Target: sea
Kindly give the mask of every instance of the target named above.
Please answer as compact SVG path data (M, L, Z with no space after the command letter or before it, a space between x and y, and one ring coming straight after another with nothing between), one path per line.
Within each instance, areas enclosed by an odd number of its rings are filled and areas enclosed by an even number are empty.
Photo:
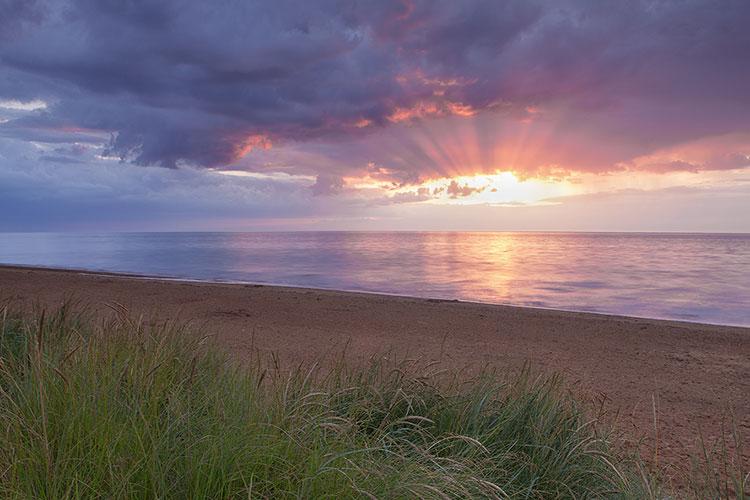
M152 233L0 233L0 263L123 273L188 280L266 284L356 291L656 318L729 325L750 326L750 234L471 232L342 232Z

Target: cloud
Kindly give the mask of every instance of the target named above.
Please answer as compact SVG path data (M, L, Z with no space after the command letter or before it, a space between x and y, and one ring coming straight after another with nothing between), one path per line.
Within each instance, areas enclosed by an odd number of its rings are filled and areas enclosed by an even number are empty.
M317 176L315 183L311 187L312 193L316 196L330 196L342 192L344 185L344 181L341 177L321 174Z
M706 166L707 169L718 170L731 169L750 168L750 154L735 152L733 153L728 153L712 158ZM749 152L750 148L748 148Z
M728 153L715 156L705 163L697 163L681 160L675 160L653 163L644 164L638 169L654 172L658 172L662 173L679 171L696 173L697 172L713 170L726 170L741 169L750 167L750 156L740 153Z
M27 28L29 24L39 24L43 18L43 12L39 4L36 0L0 0L0 41L11 38L17 35Z
M732 0L718 8L712 2L645 1L624 2L550 1L404 1L360 2L282 0L274 2L89 1L4 1L0 18L0 99L43 100L48 107L1 123L0 134L25 141L98 141L107 145L103 153L141 165L216 167L239 163L243 157L268 156L267 147L319 159L319 167L296 163L286 167L298 173L336 177L366 170L372 161L389 170L394 182L409 182L468 168L459 158L420 138L421 123L443 119L447 128L474 128L474 170L497 169L497 136L517 145L522 135L532 141L517 153L502 151L501 159L518 171L532 175L554 168L602 171L663 148L711 136L750 130L750 63L750 30L745 29L750 3ZM395 152L378 147L394 133L406 134ZM247 168L269 169L248 159ZM480 130L480 124L493 122L493 129Z
M690 172L697 172L701 170L702 166L691 162L680 160L673 160L646 164L641 167L642 170L661 173L679 171Z
M331 207L313 200L309 192L309 179L289 176L232 176L209 170L192 168L168 169L157 167L132 168L117 161L101 161L96 158L101 151L90 147L49 149L0 138L0 231L59 230L166 230L198 228L215 229L234 223L246 228L266 218L287 219L330 214Z
M482 187L472 187L467 184L462 186L458 184L455 180L451 180L450 184L446 188L446 192L450 198L455 199L459 197L466 197L476 193L482 192L486 188Z
M739 185L743 169L750 167L750 30L746 29L750 2L728 0L720 8L708 1L591 2L587 0L385 0L377 2L278 0L274 2L61 0L0 0L0 230L113 228L134 229L213 228L246 229L265 220L286 228L319 223L328 228L550 229L551 207L517 207L459 206L467 202L512 198L501 186L482 188L457 177L511 171L520 180L537 177L571 184L585 178L585 192L611 189L614 182L635 190L596 198L560 198L554 218L581 222L578 228L609 228L606 217L615 213L613 227L630 229L666 210L672 215L659 227L680 227L678 206L705 227L744 228L737 214L746 206L747 184ZM656 190L662 186L689 182L724 187L689 193ZM643 200L650 200L652 211L638 211ZM727 190L722 179L738 188Z
M157 167L132 168L117 161L100 161L101 147L89 146L71 149L57 145L38 145L0 138L0 231L52 230L125 231L316 229L367 230L614 230L749 231L748 219L750 179L746 171L711 172L695 188L673 187L665 189L622 189L579 196L567 196L532 206L522 206L518 203L464 205L435 203L436 198L447 198L448 181L436 191L422 187L394 191L375 191L369 198L348 187L337 196L314 196L311 187L318 179L285 174L265 174L192 168L168 169ZM81 160L74 164L43 160L38 157L48 153Z
M723 135L703 138L674 146L658 150L650 154L635 158L622 166L625 170L658 172L662 173L675 172L701 172L744 169L750 167L750 133L732 133Z

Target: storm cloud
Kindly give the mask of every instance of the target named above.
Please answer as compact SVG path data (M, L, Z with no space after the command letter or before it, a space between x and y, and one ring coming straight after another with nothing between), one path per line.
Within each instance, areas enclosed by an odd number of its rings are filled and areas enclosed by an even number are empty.
M2 0L0 7L0 100L43 101L47 106L18 117L8 115L0 124L0 136L22 141L104 143L102 154L140 165L222 167L246 159L243 168L264 171L274 168L253 156L266 158L278 149L304 152L283 169L318 177L315 194L340 192L340 178L353 172L389 171L383 179L408 184L426 176L451 174L451 167L420 144L393 140L431 120L505 124L475 132L479 159L473 169L497 168L497 160L482 158L483 143L514 136L507 127L539 122L539 136L560 132L562 136L519 166L532 175L549 167L601 171L623 168L636 158L696 140L726 134L750 134L750 29L750 3L743 1L505 1L389 1L373 2L278 0L273 2L100 0L22 2ZM739 149L715 152L728 161L711 163L711 168L734 168L749 157L746 142ZM651 161L652 169L686 169L687 157ZM397 154L388 155L381 145L390 143ZM565 122L550 125L549 116Z

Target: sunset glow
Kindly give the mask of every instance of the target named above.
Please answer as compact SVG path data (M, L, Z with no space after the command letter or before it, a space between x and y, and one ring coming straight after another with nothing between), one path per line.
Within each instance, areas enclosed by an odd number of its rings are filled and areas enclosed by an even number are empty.
M424 182L417 187L417 192L422 192L431 197L429 203L503 205L507 206L535 204L555 197L576 194L575 186L565 181L557 181L533 179L520 180L511 172L503 172L495 174L483 174L472 176L461 176L437 179Z
M677 2L623 3L607 10L578 2L427 2L395 0L340 8L324 2L252 3L240 6L164 2L123 12L107 4L88 5L76 0L38 0L19 10L0 34L0 180L5 228L90 228L105 219L122 228L199 226L204 229L410 229L699 230L750 231L750 188L750 134L747 7L740 3L721 9Z
M750 200L750 0L0 0L0 366L0 402L0 451L0 490L14 498L537 498L745 498L750 488L750 456L738 430L750 430Z

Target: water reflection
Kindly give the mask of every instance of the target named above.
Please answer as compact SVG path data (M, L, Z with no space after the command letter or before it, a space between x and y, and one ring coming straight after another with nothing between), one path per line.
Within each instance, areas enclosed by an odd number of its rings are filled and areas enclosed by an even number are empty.
M256 282L393 293L429 297L527 305L731 324L750 325L750 235L603 234L557 233L210 233L0 234L0 262L113 271L199 279Z

